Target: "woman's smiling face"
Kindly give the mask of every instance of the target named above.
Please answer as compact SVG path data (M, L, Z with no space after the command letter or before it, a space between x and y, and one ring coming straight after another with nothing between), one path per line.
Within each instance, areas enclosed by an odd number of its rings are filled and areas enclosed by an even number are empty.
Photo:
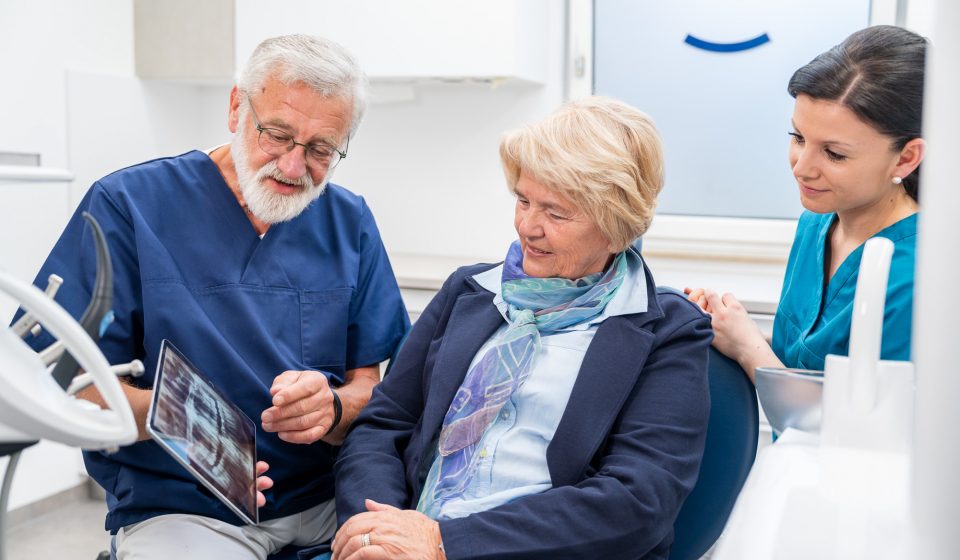
M848 108L834 101L818 100L802 94L797 97L793 117L793 130L789 154L790 163L800 191L801 202L805 208L815 213L848 212L871 208L881 200L892 195L899 188L891 182L896 173L901 154L893 146L893 140L860 119Z
M571 201L522 172L514 189L517 197L515 212L515 225L523 251L523 267L525 274L534 277L557 277L569 279L576 279L604 270L614 256L609 249L609 243L600 232L595 223Z

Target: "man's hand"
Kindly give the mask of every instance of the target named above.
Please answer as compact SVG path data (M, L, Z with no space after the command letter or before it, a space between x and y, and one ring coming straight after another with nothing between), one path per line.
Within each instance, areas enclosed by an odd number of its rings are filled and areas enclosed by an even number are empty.
M152 389L141 389L133 386L121 379L121 388L127 399L130 404L138 431L138 441L150 440L150 437L146 430L146 421L153 393ZM76 397L92 402L104 409L109 408L104 399L103 399L95 385L90 385L77 393Z
M263 507L266 502L266 498L262 492L273 487L273 482L271 478L264 476L265 472L269 469L269 465L263 461L258 461L256 465L256 472L257 476L256 480L257 500L257 507Z
M336 415L333 406L333 395L326 376L318 371L288 371L276 377L272 386L273 406L264 411L261 417L264 431L276 432L283 441L307 444L322 440L333 445L341 444L352 422L369 400L373 389L380 379L379 363L346 371L346 382L336 390L341 402L342 413L340 421L334 429L329 429Z
M265 410L261 417L263 429L269 432L276 432L279 438L290 443L310 444L322 439L328 432L334 419L333 396L327 378L323 373L315 371L287 371L276 377L270 390L273 406Z

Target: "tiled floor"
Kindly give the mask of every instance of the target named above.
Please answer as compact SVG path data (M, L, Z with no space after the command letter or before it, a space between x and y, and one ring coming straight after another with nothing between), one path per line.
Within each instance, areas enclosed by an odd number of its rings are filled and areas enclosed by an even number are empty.
M108 548L110 535L103 529L106 507L102 500L81 499L70 502L53 511L25 520L20 521L8 527L7 534L7 560L57 560L64 559L95 560L99 552Z

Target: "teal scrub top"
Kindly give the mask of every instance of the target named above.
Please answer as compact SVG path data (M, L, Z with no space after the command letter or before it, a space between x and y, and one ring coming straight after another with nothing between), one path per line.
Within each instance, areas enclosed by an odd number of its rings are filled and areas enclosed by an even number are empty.
M854 298L863 245L854 250L843 262L825 288L825 265L828 232L837 214L817 214L805 212L800 218L788 262L781 296L774 323L772 345L774 351L786 367L823 370L826 354L847 356ZM895 247L891 263L885 305L881 352L881 360L910 360L914 269L916 248L917 214L913 214L878 232L875 236L889 238Z

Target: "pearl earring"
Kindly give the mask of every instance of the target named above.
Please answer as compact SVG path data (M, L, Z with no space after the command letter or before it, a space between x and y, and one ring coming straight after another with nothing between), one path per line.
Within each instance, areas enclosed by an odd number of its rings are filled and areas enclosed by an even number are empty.
M903 180L902 178L898 176L894 176L892 179L892 183L896 185L900 185L901 184Z

